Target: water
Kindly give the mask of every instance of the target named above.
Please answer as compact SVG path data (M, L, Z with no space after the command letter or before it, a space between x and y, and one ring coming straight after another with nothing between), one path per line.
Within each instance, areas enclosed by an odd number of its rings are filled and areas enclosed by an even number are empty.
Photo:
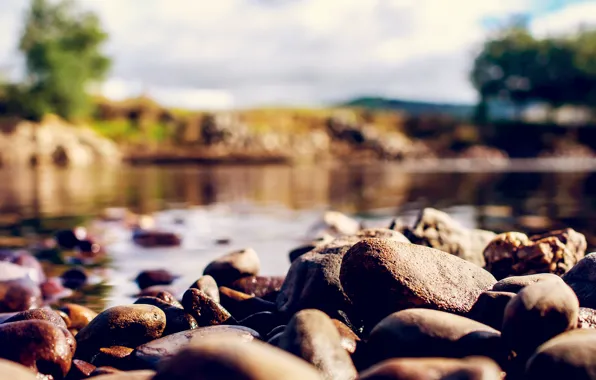
M596 171L595 166L552 162L518 162L505 166L452 161L439 165L381 163L361 165L295 166L118 167L0 170L0 222L7 224L13 219L21 220L21 224L4 228L3 234L26 234L34 230L51 230L53 226L75 225L83 220L106 241L111 263L95 273L105 280L105 285L88 289L76 301L92 304L96 309L132 301L131 295L139 290L131 280L143 269L166 268L182 277L174 284L182 290L199 277L205 265L215 257L232 250L247 247L253 247L261 257L263 274L284 274L289 265L288 251L309 238L311 229L326 209L339 210L356 216L371 226L385 226L395 214L411 220L420 208L430 206L447 210L465 225L498 231L516 230L531 233L570 226L586 234L591 247L596 247ZM131 244L129 231L120 225L92 220L106 207L126 207L137 213L154 214L158 228L179 232L183 237L182 248L144 249ZM217 245L216 239L230 239L229 245Z

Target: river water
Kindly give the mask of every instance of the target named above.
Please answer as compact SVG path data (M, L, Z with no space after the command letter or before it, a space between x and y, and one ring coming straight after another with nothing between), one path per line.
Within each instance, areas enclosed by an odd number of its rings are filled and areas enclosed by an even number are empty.
M433 207L446 210L465 225L499 232L513 230L530 233L570 226L585 233L592 248L596 247L596 167L590 163L515 162L507 165L488 165L484 162L471 163L451 162L436 166L412 164L382 163L359 165L279 166L185 166L139 167L127 166L60 169L0 169L0 217L15 216L43 224L47 220L63 219L63 224L87 223L90 229L100 234L112 261L98 272L106 282L90 302L96 309L132 301L131 295L138 291L132 280L140 270L165 268L182 277L174 285L182 290L199 277L205 265L215 257L234 249L253 247L261 257L263 274L283 274L289 266L288 251L309 238L325 210L337 210L353 215L371 226L385 226L396 214L411 222L421 207ZM161 229L179 232L184 238L180 248L145 249L135 246L130 239L130 232L120 224L99 222L92 219L106 207L125 207L137 213L154 215L156 225ZM217 239L230 239L227 245L216 244ZM24 234L31 233L29 225L19 231Z

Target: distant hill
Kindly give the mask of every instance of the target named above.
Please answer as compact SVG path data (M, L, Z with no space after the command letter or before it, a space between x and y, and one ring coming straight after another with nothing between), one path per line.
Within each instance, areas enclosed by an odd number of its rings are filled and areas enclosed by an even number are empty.
M357 107L380 110L395 110L403 111L410 115L417 116L427 114L435 114L448 115L460 119L468 120L473 117L476 105L466 104L434 103L430 102L403 100L378 97L360 97L341 104L339 106L353 107ZM492 103L490 107L490 111L493 118L504 119L511 117L512 113L511 107L505 104Z

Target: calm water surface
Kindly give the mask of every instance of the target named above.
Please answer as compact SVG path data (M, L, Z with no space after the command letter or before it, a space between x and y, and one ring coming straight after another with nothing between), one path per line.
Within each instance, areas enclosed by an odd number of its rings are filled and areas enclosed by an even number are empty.
M105 285L93 290L97 294L81 299L97 308L130 302L137 288L131 280L143 269L166 268L182 277L174 284L182 290L199 277L205 265L214 257L237 248L253 247L261 257L263 274L283 274L289 266L287 252L311 236L322 212L328 209L343 211L364 220L369 226L384 226L396 214L410 221L420 208L429 206L444 209L454 215L462 224L498 231L517 230L529 233L570 226L586 234L592 248L596 247L596 168L568 166L556 168L542 165L525 165L487 169L481 165L443 166L435 169L389 163L362 165L304 166L112 167L57 169L0 169L0 222L16 217L37 222L3 229L3 234L29 234L48 221L67 217L64 223L76 224L80 217L92 217L107 207L126 207L137 213L154 214L158 228L179 232L183 237L183 246L175 249L142 249L131 244L130 232L118 224L87 220L88 226L104 240L112 261L108 267L96 274L105 280ZM226 246L216 245L215 239L228 238L232 242Z

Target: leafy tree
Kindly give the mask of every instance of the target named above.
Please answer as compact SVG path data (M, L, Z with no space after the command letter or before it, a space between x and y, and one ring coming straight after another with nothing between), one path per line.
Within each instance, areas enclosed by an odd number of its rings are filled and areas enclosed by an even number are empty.
M98 18L93 13L80 11L72 0L63 0L56 2L49 0L32 0L25 22L25 26L21 39L19 49L25 56L27 78L21 90L23 94L22 112L31 119L38 119L47 113L54 113L67 119L75 119L87 116L91 109L91 102L86 90L90 83L103 80L110 66L110 59L102 54L101 48L108 35L103 31Z

